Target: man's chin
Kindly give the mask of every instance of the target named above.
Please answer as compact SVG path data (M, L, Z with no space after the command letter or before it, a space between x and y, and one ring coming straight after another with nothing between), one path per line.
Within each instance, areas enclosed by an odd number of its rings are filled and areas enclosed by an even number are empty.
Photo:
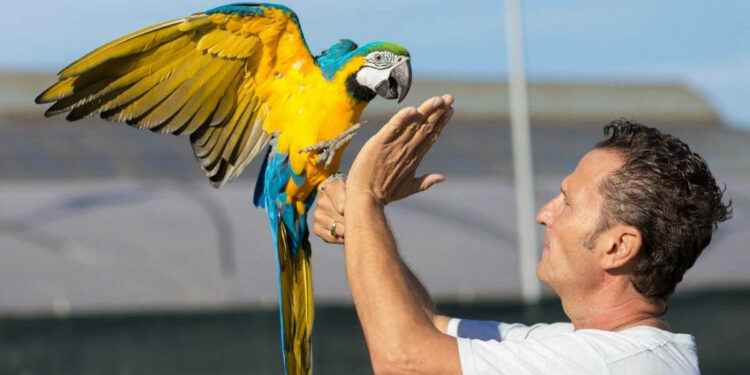
M547 284L543 270L543 267L541 259L537 265L535 273L537 278L541 282L545 284Z

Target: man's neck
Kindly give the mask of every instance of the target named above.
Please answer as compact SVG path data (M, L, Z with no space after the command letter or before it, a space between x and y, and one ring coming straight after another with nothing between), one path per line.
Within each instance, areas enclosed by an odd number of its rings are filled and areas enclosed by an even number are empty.
M670 331L669 325L658 317L665 311L666 305L663 301L655 302L649 300L639 294L631 288L625 287L618 290L600 290L590 295L577 298L566 298L562 296L564 310L573 324L575 329L594 329L614 331L619 331L636 326L650 326Z

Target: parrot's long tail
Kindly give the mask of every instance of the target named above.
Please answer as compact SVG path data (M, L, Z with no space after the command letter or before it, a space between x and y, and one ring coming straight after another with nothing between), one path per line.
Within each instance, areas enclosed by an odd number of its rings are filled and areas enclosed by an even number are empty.
M274 246L277 253L277 262L279 282L279 296L281 335L285 371L286 375L312 375L312 357L311 336L314 312L311 262L311 247L308 239L309 233L306 216L316 196L315 189L303 204L299 205L294 201L288 203L285 187L294 177L288 164L288 158L284 155L273 152L270 146L261 168L254 195L254 204L267 210L272 233Z
M314 312L311 265L310 261L311 249L309 242L305 237L300 243L299 248L292 252L294 243L291 239L292 235L283 220L279 220L276 246L278 261L280 315L282 335L282 343L286 374L291 375L302 375L312 374L312 353L311 336Z

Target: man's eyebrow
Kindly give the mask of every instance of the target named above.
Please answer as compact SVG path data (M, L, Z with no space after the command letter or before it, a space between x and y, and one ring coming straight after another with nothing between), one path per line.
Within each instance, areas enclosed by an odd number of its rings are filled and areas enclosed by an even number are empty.
M563 198L566 203L567 204L571 204L571 203L566 193L566 192L562 186L561 184L560 191L563 196Z

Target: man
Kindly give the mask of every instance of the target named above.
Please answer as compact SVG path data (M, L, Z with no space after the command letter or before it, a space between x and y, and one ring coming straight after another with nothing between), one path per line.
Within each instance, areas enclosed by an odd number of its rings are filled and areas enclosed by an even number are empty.
M705 162L679 140L648 127L620 120L605 127L606 137L581 159L575 170L561 182L560 193L541 208L536 220L546 228L544 246L536 275L559 295L570 323L525 325L457 320L439 315L424 288L401 259L384 214L385 204L425 190L445 178L437 173L414 178L418 164L453 115L451 95L429 99L418 108L404 108L365 144L352 165L346 183L336 179L323 188L315 214L314 233L330 243L344 243L348 278L355 306L365 334L374 371L384 374L699 374L693 336L673 333L660 317L666 310L669 295L709 242L717 224L731 216L730 204L722 203L722 194Z

